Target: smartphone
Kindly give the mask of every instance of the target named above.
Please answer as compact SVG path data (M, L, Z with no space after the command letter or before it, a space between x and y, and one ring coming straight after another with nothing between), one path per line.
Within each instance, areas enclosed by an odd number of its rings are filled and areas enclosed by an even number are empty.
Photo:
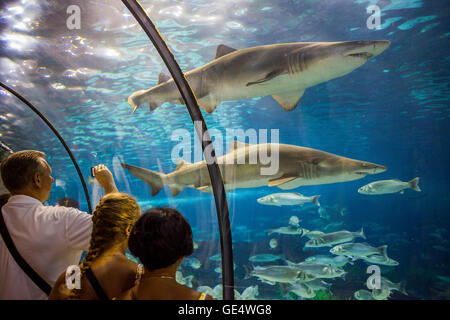
M94 177L95 177L94 172L94 167L91 167L91 176Z

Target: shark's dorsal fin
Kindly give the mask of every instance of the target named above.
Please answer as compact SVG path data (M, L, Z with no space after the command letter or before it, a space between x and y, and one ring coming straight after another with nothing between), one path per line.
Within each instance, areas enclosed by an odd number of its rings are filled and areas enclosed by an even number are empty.
M228 152L231 152L239 148L241 148L245 147L250 146L249 144L235 140L233 140L230 144L230 146L228 150Z
M293 180L297 178L295 177L285 177L281 178L272 180L269 180L268 185L268 186L272 187L273 186L278 186Z
M164 83L165 82L171 79L171 77L163 72L162 71L159 75L158 80L158 84Z
M303 88L302 90L285 93L282 94L272 95L276 102L278 102L281 107L286 111L292 111L298 104L305 91Z
M216 54L215 59L219 58L232 52L237 51L237 49L232 48L222 44L221 44L217 47L216 52Z
M190 165L191 163L186 161L181 158L179 160L178 158L177 165L175 171L177 171L186 166L186 165Z

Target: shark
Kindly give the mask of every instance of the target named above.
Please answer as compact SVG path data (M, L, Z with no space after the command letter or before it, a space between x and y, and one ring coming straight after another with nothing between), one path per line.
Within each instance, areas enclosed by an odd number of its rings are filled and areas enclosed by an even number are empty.
M248 144L235 140L230 145L228 152L224 155L217 158L217 163L220 169L226 191L241 188L253 188L265 186L274 187L284 190L288 190L307 185L318 185L349 181L363 178L367 175L376 174L388 170L385 166L363 161L352 159L315 149L286 144L273 143L255 144ZM150 187L152 196L156 195L166 184L170 187L172 196L176 196L185 188L193 188L206 192L212 191L206 160L193 163L188 162L180 158L174 171L166 174L124 163L121 163L122 167L127 169L131 174L147 183ZM276 161L276 170L262 170L272 165ZM270 162L262 156L270 154Z
M345 75L361 66L387 49L391 42L387 40L365 40L363 41L316 42L303 42L265 45L238 50L222 44L217 47L216 55L214 60L185 74L186 78L194 93L200 105L207 113L212 113L221 102L267 96L271 96L284 110L289 111L295 109L307 88ZM166 102L177 104L185 104L173 79L161 72L156 86L145 90L139 90L131 94L127 99L134 112L141 104L148 103L150 110L154 110Z

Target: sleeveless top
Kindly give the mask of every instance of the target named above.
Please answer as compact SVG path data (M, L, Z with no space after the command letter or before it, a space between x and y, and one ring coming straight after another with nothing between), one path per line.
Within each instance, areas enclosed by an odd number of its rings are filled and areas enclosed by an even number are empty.
M109 300L108 297L103 289L100 284L98 280L95 276L91 268L88 268L86 272L86 276L91 285L96 293L99 300Z

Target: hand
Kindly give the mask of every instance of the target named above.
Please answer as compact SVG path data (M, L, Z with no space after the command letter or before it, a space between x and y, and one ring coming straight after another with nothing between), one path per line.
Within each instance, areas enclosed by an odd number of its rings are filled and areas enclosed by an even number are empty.
M118 192L118 190L115 184L114 179L112 174L108 168L102 164L101 164L94 167L94 175L97 181L102 185L105 190L106 195L107 194L113 192Z

